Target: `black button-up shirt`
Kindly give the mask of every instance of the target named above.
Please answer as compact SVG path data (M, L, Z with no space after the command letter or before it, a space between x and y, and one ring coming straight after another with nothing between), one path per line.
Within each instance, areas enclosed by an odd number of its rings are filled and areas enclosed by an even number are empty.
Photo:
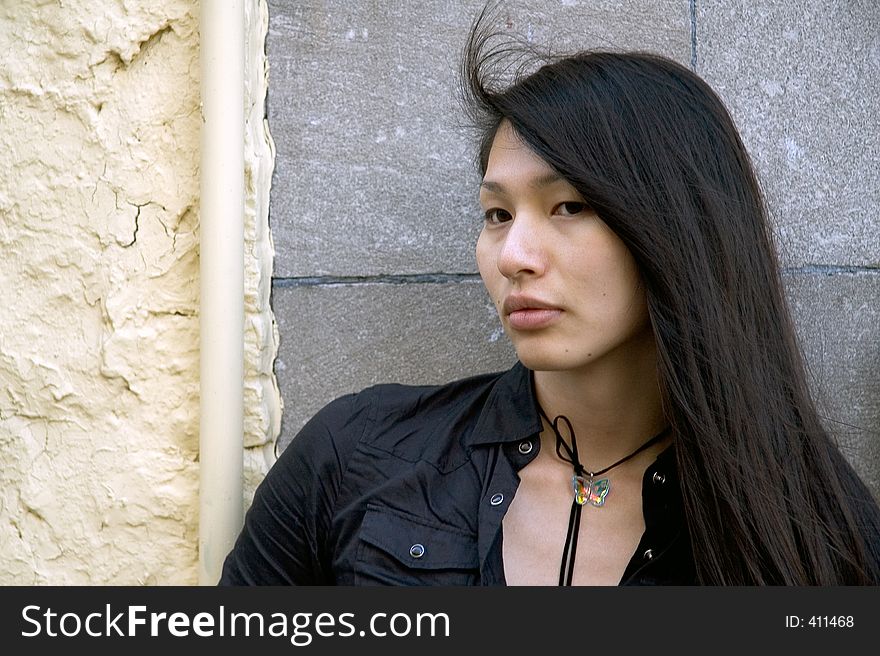
M477 376L441 386L380 385L336 399L316 414L290 443L257 490L240 536L225 561L220 584L307 585L505 585L502 551L502 519L518 488L518 471L538 456L542 426L529 370L519 363L507 372ZM683 517L673 449L669 446L644 473L642 495L646 529L622 576L621 585L694 585L696 581L690 542Z

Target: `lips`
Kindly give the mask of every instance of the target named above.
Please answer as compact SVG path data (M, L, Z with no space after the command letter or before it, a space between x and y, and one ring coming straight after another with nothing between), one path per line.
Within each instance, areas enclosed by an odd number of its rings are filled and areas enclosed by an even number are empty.
M549 326L561 316L562 310L558 307L544 301L527 296L511 295L506 298L502 307L503 313L507 318L511 328L519 330L535 330Z

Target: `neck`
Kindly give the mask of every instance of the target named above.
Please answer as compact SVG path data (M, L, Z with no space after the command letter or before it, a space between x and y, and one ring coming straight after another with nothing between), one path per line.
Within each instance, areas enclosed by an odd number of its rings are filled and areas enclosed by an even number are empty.
M575 433L581 461L588 470L598 470L633 452L668 425L662 410L662 404L656 368L656 347L653 336L650 332L645 339L627 344L627 348L609 353L602 358L578 369L551 371L535 371L534 376L537 399L550 419L562 414L570 420ZM656 455L670 442L668 437L645 452ZM552 431L546 426L545 435L555 441Z

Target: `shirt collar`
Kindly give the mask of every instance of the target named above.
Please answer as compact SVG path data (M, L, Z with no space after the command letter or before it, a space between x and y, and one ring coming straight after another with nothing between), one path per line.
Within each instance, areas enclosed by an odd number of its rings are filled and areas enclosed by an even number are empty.
M518 361L513 367L498 378L488 394L473 432L467 437L465 446L473 446L494 443L514 442L539 434L543 428L537 405L533 382L533 372Z

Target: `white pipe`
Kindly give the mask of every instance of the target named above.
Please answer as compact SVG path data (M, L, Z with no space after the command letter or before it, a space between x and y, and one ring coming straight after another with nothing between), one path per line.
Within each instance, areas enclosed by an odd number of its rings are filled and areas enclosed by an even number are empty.
M219 579L223 561L241 528L243 513L244 238L244 99L245 22L243 0L203 0L200 4L200 55L202 107L200 209L200 418L199 585L214 585Z

